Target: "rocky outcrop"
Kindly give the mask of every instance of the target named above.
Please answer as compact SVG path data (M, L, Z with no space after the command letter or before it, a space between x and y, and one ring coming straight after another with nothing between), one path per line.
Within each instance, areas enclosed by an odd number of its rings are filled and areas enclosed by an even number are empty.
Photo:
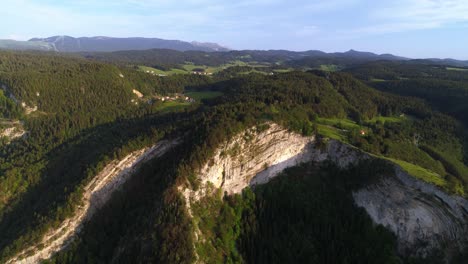
M80 231L83 224L93 216L95 212L103 206L110 198L113 193L122 186L139 167L143 163L153 158L160 157L170 149L179 143L176 141L167 141L166 140L158 143L150 148L146 148L133 152L129 154L121 160L115 160L110 163L90 182L85 186L81 206L78 208L73 216L63 221L59 227L49 230L44 236L41 242L24 250L6 263L22 263L26 264L33 263L39 263L43 260L50 258L55 253L66 247Z
M251 184L262 183L267 181L286 168L293 166L311 159L314 154L311 147L314 137L307 138L288 131L275 124L271 124L269 128L264 131L259 131L255 128L248 130L242 135L235 138L228 143L217 150L212 160L201 169L200 174L200 178L203 184L211 183L217 188L221 188L229 194L238 193Z
M467 241L468 227L468 201L461 197L449 195L432 185L416 179L395 165L395 174L381 179L378 183L372 184L352 194L357 205L365 208L367 212L375 223L381 224L394 232L398 238L400 252L406 255L426 256L431 250L442 247L452 249L462 248Z
M213 158L200 170L198 178L201 182L202 187L197 193L186 188L185 195L191 199L196 199L206 191L203 186L211 185L216 188L221 188L228 194L238 193L248 186L266 183L288 167L293 167L305 162L314 161L318 162L330 160L343 168L362 159L366 159L369 157L352 146L333 140L328 141L324 148L320 149L315 146L315 136L305 137L283 128L276 124L270 123L267 129L261 131L256 128L249 129L242 134L235 137L215 151Z
M26 134L26 131L19 125L11 127L9 127L4 129L0 129L0 138L2 137L6 138L8 142L9 142L15 139L20 138Z
M133 94L135 94L138 98L142 98L144 95L139 91L135 89L132 90ZM122 76L123 78L123 75Z
M27 115L28 115L38 110L38 107L36 105L30 106L28 106L25 102L21 102L21 106L22 106L26 114Z
M9 98L17 104L21 106L24 110L26 114L27 115L28 115L38 110L38 108L36 105L28 106L26 102L23 101L21 102L14 96L9 87L4 84L0 84L0 88L7 94ZM36 96L39 97L41 93L37 92L36 92Z
M447 194L435 186L417 179L405 172L400 166L393 164L394 175L380 177L379 181L354 192L353 196L357 205L364 208L376 224L381 224L387 227L397 235L400 251L405 254L420 255L425 255L433 249L442 247L446 245L454 245L459 249L465 242L465 238L468 234L467 226L468 220L468 201L464 198ZM344 169L351 165L367 159L374 159L375 157L356 148L335 140L330 140L322 147L318 148L314 137L305 137L287 130L275 124L269 124L269 128L262 131L253 128L233 138L215 151L213 158L197 173L202 186L196 191L189 188L181 189L191 214L190 204L209 192L220 188L227 194L239 193L248 186L266 183L286 168L298 165L303 162L314 161L319 162L328 160L333 162Z

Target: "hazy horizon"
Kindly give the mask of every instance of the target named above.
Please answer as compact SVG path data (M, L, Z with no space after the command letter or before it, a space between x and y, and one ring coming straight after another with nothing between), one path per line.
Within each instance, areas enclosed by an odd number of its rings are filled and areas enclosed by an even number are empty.
M80 1L36 0L19 0L4 3L0 14L5 21L9 21L9 27L0 28L0 38L5 39L26 40L36 37L48 37L56 35L66 35L75 37L96 36L121 37L139 37L173 39L188 41L213 42L236 50L251 49L263 50L282 49L295 51L320 50L327 52L343 52L351 49L382 54L387 53L410 58L449 58L467 60L466 46L468 42L468 0L439 1L435 0L412 0L382 1L346 0L314 1L299 0L292 3L282 0L242 0L231 3L203 0L183 0L175 2L166 0L135 0L113 1L105 0L98 2L87 0Z

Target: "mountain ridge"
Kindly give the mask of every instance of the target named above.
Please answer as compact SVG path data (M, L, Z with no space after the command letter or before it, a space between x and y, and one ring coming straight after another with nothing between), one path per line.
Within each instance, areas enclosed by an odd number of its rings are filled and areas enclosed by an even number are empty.
M431 63L448 65L460 67L468 67L468 61L449 58L431 58L415 59L387 53L380 54L376 53L352 49L342 52L326 52L318 50L292 51L280 49L258 50L237 50L226 47L216 43L208 42L173 40L158 38L134 37L127 37L123 38L119 37L100 36L86 37L74 37L66 35L57 35L49 37L37 37L24 41L5 39L0 39L0 49L13 50L51 51L68 53L85 52L105 52L132 51L142 51L160 49L173 50L183 52L190 51L213 52L245 52L265 56L288 58L292 60L309 59L336 59L359 60L369 61L374 60L407 61L411 60L422 63Z
M206 52L223 51L228 51L229 49L216 43L195 41L189 42L178 40L169 40L158 38L130 37L126 38L118 38L105 36L81 37L77 38L65 35L58 35L54 36L41 38L32 38L26 41L22 41L5 39L0 39L0 49L17 50L37 50L44 51L67 52L110 52L124 50L137 50L160 49L169 49L181 51L202 51Z
M169 40L158 38L130 37L126 38L120 38L103 36L87 37L79 37L77 38L69 36L51 36L53 37L41 38L33 38L27 41L30 42L43 42L48 43L58 51L65 52L99 51L104 52L108 52L122 50L143 50L155 48L166 48L183 51L191 50L208 51L227 51L228 49L215 43L191 42L187 42L179 40Z

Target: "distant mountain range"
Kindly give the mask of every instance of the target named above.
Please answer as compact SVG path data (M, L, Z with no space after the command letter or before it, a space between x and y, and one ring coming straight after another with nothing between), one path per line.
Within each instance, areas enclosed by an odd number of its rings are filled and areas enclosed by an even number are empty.
M216 51L228 51L229 49L215 43L188 42L177 40L167 40L156 38L118 38L98 36L99 37L84 37L76 38L68 36L54 36L46 38L34 38L27 41L0 40L0 48L6 49L23 50L39 50L46 51L69 52L108 52L124 50L136 50L159 49L169 49L181 51L187 51L191 50L211 52Z
M405 61L409 59L388 54L380 55L368 52L362 52L351 50L346 52L328 53L316 50L300 52L281 50L234 50L222 52L212 52L208 54L202 51L187 51L183 52L174 50L164 49L152 49L148 50L128 50L112 52L81 52L79 54L85 57L108 62L129 63L160 67L163 66L171 67L189 62L199 65L217 66L231 63L237 61L248 63L266 64L276 66L300 68L315 68L321 65L328 65L332 64L342 67L346 67L367 62L383 60L396 61Z
M6 39L1 39L0 42L0 49L15 50L33 50L50 51L54 50L52 46L49 43L41 42L19 41Z
M55 36L46 38L33 38L27 41L3 40L0 39L0 49L19 50L31 50L65 52L98 53L136 51L150 51L142 55L151 55L150 56L171 50L183 52L190 51L215 52L222 53L230 51L228 55L215 55L224 59L231 57L242 57L249 56L253 59L272 61L293 61L298 65L313 65L319 63L318 60L322 60L323 63L352 64L359 62L382 60L401 61L409 61L425 64L433 64L448 65L460 67L468 67L468 61L464 61L452 59L439 59L435 58L412 60L408 58L397 56L390 54L377 54L369 52L356 51L352 49L346 52L340 52L328 53L317 50L313 50L301 52L297 52L285 50L255 50L233 51L216 43L188 42L177 40L168 40L157 38L144 38L140 37L126 38L118 38L101 36L93 37L84 37L76 38L68 36ZM125 55L136 55L134 53Z
M370 52L357 51L352 49L345 52L338 52L328 53L321 51L317 50L313 50L302 52L296 52L294 59L302 59L299 57L303 57L304 59L311 58L317 58L340 59L363 60L375 61L373 60L389 60L393 61L410 60L409 58L402 57L389 54L377 54Z
M390 60L409 60L409 58L398 56L397 56L390 54L381 54L379 55L374 53L358 51L352 49L348 51L341 53L340 52L332 53L329 55L343 56L351 58L359 59L363 59L367 58L371 59Z

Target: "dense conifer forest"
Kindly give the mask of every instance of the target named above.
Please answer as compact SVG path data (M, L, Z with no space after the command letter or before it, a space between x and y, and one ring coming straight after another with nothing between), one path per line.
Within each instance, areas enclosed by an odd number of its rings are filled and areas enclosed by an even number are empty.
M243 70L229 68L211 76L187 75L156 76L135 69L135 61L127 58L126 52L113 54L117 59L99 59L99 53L84 57L24 52L0 52L0 110L1 120L21 121L26 135L0 145L0 261L5 261L32 243L39 241L48 228L55 227L74 212L83 193L83 187L111 160L121 158L132 151L149 146L162 139L181 138L182 143L164 156L144 164L140 169L85 226L82 232L67 249L54 256L49 263L95 263L124 262L191 263L197 258L205 258L207 263L233 262L262 263L283 262L312 263L393 263L418 261L397 256L395 235L383 227L373 225L365 211L353 204L350 192L369 178L378 169L385 173L386 164L361 164L344 172L330 164L307 164L289 170L270 183L235 196L209 197L196 210L208 235L206 245L193 249L193 227L182 198L175 187L182 183L197 184L194 173L210 159L217 146L245 129L271 121L304 135L318 134L320 138L330 138L343 141L379 157L423 170L419 177L451 193L466 197L468 190L468 139L465 100L468 74L443 67L390 62L375 62L337 72L298 69L290 72L270 74L257 73L243 74ZM145 64L173 65L200 57L196 64L210 65L206 58L195 53L167 53L168 61L162 60L159 52ZM179 96L190 92L217 92L220 96L181 103L172 108L158 99L162 96ZM229 58L213 59L214 64L231 62ZM432 183L434 174L441 179Z

